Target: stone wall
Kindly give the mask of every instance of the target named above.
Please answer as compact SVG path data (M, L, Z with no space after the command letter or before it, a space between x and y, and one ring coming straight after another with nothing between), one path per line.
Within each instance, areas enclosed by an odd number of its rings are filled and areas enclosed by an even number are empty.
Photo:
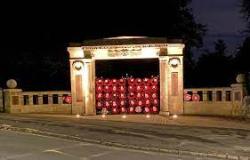
M3 91L1 87L0 90L0 112L3 112L4 111L3 98Z
M184 114L187 115L199 115L220 116L246 116L246 107L243 106L243 99L246 94L245 86L246 85L237 83L238 84L233 84L229 87L211 88L195 88L185 89L184 94Z
M5 112L10 113L43 113L64 114L71 114L72 112L71 97L71 93L68 91L51 91L29 92L24 92L20 89L5 89L4 92L5 110ZM66 98L70 98L68 100L64 99Z

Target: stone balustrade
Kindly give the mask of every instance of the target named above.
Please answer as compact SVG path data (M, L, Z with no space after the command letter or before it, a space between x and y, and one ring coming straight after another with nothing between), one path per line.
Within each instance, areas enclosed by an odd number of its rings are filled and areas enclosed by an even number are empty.
M3 91L1 87L0 89L0 112L4 112L3 99Z
M202 115L223 116L241 116L245 115L245 110L242 106L244 96L246 96L246 92L244 84L236 83L238 84L233 84L229 87L201 88L189 88L184 90L184 114L189 115Z
M71 114L72 108L71 101L71 95L70 91L31 91L27 92L27 91L24 92L20 89L6 89L5 91L4 89L5 97L4 95L5 101L5 111L9 113L56 113L67 114Z

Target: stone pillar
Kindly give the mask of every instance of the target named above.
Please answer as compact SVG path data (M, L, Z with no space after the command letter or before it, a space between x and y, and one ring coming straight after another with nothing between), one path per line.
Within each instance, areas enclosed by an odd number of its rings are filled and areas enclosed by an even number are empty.
M1 87L0 89L0 112L4 112L3 99L3 91Z
M71 86L72 104L72 114L84 114L85 112L84 89L83 87L84 85L84 71L83 73L84 63L83 61L84 57L84 53L82 48L80 47L82 46L78 46L76 47L69 47L68 49L70 60L70 68Z
M28 95L28 103L29 105L33 105L33 95Z
M10 113L21 113L22 111L22 90L20 89L4 89L4 106L5 112Z
M167 62L168 60L167 56L162 56L159 58L160 72L160 114L163 115L169 115L168 96L168 72L167 68L168 64Z
M84 90L84 97L85 103L84 101L85 111L84 115L94 115L96 114L95 105L95 64L94 60L90 59L84 59L83 71L84 85L83 84Z
M247 94L247 86L246 81L245 77L246 78L244 74L240 74L238 75L237 75L236 79L237 83L236 84L232 84L231 86L232 90L232 96L233 100L232 98L233 103L238 103L236 104L242 105L243 101L243 99Z
M48 104L53 104L53 96L54 95L50 94L48 96Z
M207 101L208 99L208 98L207 95L208 97L207 93L208 95L207 90L203 90L202 93L202 97L203 101Z
M38 94L38 105L42 105L43 103L43 95L42 94Z
M167 49L168 53L167 54L167 71L168 91L168 107L170 114L183 114L184 108L183 96L184 92L183 79L183 51L184 45L180 43L176 44L168 44Z
M63 94L58 94L58 104L63 104Z

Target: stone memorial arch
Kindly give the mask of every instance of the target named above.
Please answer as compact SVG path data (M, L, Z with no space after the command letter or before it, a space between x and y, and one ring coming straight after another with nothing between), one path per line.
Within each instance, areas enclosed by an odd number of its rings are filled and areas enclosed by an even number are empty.
M72 43L68 48L70 65L72 102L72 114L92 115L96 115L95 86L96 69L95 60L100 60L143 59L157 58L159 61L160 93L160 110L159 114L165 115L174 114L183 114L183 53L184 45L181 40L169 40L165 38L135 37L117 37L94 40L85 41L82 43Z

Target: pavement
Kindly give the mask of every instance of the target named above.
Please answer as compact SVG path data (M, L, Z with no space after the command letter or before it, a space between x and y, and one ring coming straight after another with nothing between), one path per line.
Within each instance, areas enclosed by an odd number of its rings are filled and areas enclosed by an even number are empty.
M30 114L21 114L17 115L11 114L0 114L0 130L5 131L15 131L65 139L88 143L142 151L169 154L175 154L181 156L192 156L206 158L243 159L250 159L250 124L248 120L242 120L229 118L213 117L179 117L175 119L171 117L164 117L156 115L151 115L149 119L144 115L130 115L123 119L121 115L113 116L107 116L104 118L100 116L80 117L80 118L70 115L52 115Z

